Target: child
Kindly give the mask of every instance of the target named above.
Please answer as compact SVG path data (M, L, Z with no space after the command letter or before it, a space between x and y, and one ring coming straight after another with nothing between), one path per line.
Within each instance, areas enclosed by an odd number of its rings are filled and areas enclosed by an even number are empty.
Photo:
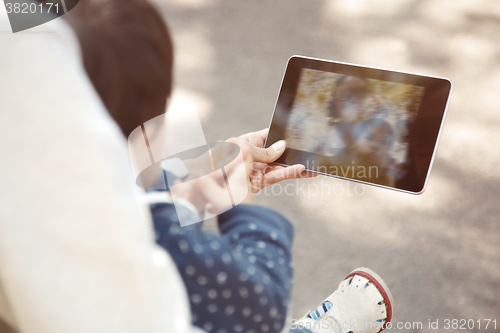
M240 205L218 216L220 236L202 229L200 224L180 228L177 213L166 193L160 201L150 192L151 212L157 237L157 243L166 249L174 260L185 284L190 300L193 323L207 332L225 333L240 332L279 332L284 328L292 281L291 247L294 228L288 220L274 210L251 204ZM167 98L170 94L173 52L167 28L156 10L145 0L88 0L80 4L66 17L77 33L81 44L85 69L108 110L120 127L125 136L145 122L165 112ZM374 300L390 303L384 287L379 287L379 278L359 272L352 276L365 276L363 282ZM266 131L242 136L237 142L248 144L255 155L263 145ZM335 318L343 321L353 314L334 308L326 311L316 319L304 318L302 322ZM369 314L380 313L380 304L372 303L359 314L360 318L369 318ZM184 207L187 214L198 214L188 202ZM263 163L274 161L284 150L284 145L276 154L266 151L274 158ZM336 293L329 298L332 304L338 305ZM389 321L390 317L377 314L377 320ZM297 177L304 168L291 167ZM366 300L360 296L357 304ZM302 328L295 328L291 331L299 332ZM294 177L289 173L284 179Z
M371 118L363 123L360 137L357 142L355 148L358 153L360 158L364 157L368 161L372 161L367 164L377 167L377 176L376 183L379 184L389 186L394 186L395 178L394 170L395 166L394 159L391 158L390 153L392 147L394 143L394 132L390 124L380 118Z
M190 299L193 323L208 332L246 332L252 328L257 332L279 332L284 326L286 310L290 300L292 269L290 250L293 236L293 228L288 220L273 210L253 205L241 205L219 216L220 236L202 229L200 224L181 228L173 205L166 200L159 202L151 199L151 210L158 243L168 251L174 260L185 283ZM126 137L137 127L165 111L167 98L170 93L173 51L167 28L160 16L148 2L140 0L120 1L113 0L103 1L89 0L81 3L68 16L68 21L74 27L82 46L83 60L87 73L107 108ZM257 134L263 140L267 133Z
M360 124L360 133L358 139L352 147L346 149L339 155L330 157L326 156L321 159L318 167L318 171L377 184L389 186L394 186L394 173L393 160L390 156L390 150L393 144L394 138L392 128L385 120L378 118L372 118Z
M337 79L332 94L332 99L328 106L329 120L327 134L317 142L315 147L308 149L309 151L321 154L327 156L335 156L341 154L354 145L359 135L359 130L364 110L364 102L368 94L368 82L365 78L343 75Z

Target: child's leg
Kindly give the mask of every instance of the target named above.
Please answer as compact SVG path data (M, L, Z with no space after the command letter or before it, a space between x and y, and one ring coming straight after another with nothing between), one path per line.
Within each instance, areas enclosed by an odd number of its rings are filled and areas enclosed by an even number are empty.
M167 249L178 267L189 294L194 324L208 332L221 333L245 332L255 333L280 332L283 328L290 297L292 277L291 255L290 251L293 235L293 229L289 221L274 211L263 207L246 205L240 205L218 216L221 236L203 230L199 224L180 228L174 206L170 204L159 204L151 206L158 244Z

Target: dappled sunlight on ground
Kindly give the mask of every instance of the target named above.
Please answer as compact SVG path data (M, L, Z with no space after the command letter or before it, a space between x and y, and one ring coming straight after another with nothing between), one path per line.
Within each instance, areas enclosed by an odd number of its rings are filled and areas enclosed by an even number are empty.
M483 124L479 123L467 124L460 122L449 122L446 126L446 133L443 137L442 147L438 150L440 158L445 160L450 163L462 160L455 166L465 173L465 177L476 178L482 178L487 181L500 181L499 163L500 159L500 149L495 149L500 147L500 138L498 134L499 129L498 124Z
M183 110L188 109L195 109L201 121L206 120L209 116L213 109L212 101L205 96L199 94L191 90L185 89L181 87L177 86L174 90L170 99L167 111L169 115L173 113L178 114L182 117Z
M175 62L178 70L183 71L196 71L199 75L200 72L209 71L214 65L215 50L208 39L204 30L201 26L196 27L194 23L190 29L174 35L174 40L176 49Z

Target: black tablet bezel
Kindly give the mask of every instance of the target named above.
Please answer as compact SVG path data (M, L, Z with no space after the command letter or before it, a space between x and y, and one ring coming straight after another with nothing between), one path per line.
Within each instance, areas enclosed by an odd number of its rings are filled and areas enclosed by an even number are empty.
M284 138L286 127L283 123L283 119L288 120L294 101L299 82L302 69L310 69L385 81L402 83L417 86L425 87L424 95L415 119L409 127L409 154L411 161L407 174L396 183L395 187L389 187L330 174L325 175L415 194L420 194L425 190L435 156L439 139L446 115L453 86L451 81L445 78L435 77L395 71L300 56L292 56L288 61L273 115L268 136L264 147L269 147L274 143ZM275 162L286 165L286 156L291 151L287 147L287 151ZM322 173L310 170L317 173Z

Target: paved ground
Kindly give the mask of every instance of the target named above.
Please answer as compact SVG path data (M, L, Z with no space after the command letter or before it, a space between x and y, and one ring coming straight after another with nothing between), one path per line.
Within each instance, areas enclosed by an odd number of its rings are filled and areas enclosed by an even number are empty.
M367 187L363 195L348 195L347 182L322 177L293 184L297 190L301 184L323 186L323 195L299 193L293 196L261 195L259 201L282 212L291 219L296 227L295 257L296 269L293 316L300 316L330 293L350 270L359 266L368 266L383 276L391 288L397 304L396 322L423 322L423 331L429 331L428 322L439 320L439 331L445 331L444 319L475 319L475 331L479 331L477 319L496 319L500 330L500 176L497 167L500 157L500 5L498 1L460 0L275 0L269 1L157 0L170 25L176 44L176 85L198 103L206 136L210 140L223 139L268 126L288 56L296 54L446 77L454 82L455 90L428 190L420 197ZM339 194L342 185L344 195L327 194L327 189L335 186ZM412 328L400 331L420 331Z

